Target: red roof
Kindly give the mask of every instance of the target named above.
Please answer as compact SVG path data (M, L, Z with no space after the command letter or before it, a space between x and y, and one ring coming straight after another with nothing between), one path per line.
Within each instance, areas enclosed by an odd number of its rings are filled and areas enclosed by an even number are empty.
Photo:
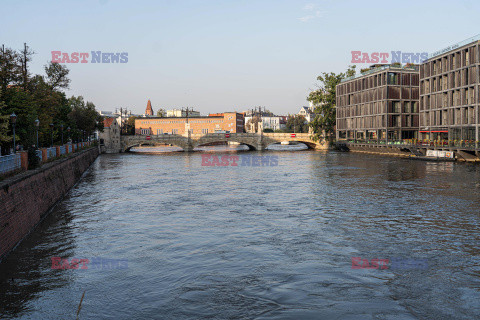
M104 126L105 128L109 128L116 119L114 118L105 118L104 121Z

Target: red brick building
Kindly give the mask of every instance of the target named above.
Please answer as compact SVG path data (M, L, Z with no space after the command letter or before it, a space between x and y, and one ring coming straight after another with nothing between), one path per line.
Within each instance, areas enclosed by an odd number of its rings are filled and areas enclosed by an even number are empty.
M152 109L150 98L147 103L146 112L145 110L145 115L149 116L153 116L154 115L153 108Z
M207 117L193 117L189 118L183 117L157 117L139 118L135 119L135 131L137 135L150 135L173 134L184 135L189 130L191 134L203 134L221 132L240 133L244 133L244 119L243 114L235 112L228 112L226 113L212 114Z

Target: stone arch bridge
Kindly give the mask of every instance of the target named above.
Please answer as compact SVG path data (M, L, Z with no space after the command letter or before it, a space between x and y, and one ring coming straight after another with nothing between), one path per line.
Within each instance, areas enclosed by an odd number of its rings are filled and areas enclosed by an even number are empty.
M300 142L306 144L309 148L314 149L326 150L329 146L327 142L323 139L319 141L313 141L310 134L306 133L298 133L294 134L288 133L265 133L261 134L257 133L214 133L210 134L200 134L178 135L173 134L163 135L152 135L148 136L144 135L121 136L119 152L127 152L133 147L147 145L155 146L161 144L170 144L179 147L188 152L193 150L196 147L216 142L235 142L246 145L252 150L264 150L269 145L286 141L293 142Z

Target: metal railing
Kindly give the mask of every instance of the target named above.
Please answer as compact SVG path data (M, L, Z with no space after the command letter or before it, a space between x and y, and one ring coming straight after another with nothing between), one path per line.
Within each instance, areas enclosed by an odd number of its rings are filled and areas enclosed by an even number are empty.
M442 49L430 54L428 57L428 61L429 60L435 57L443 54L452 50L462 47L467 44L480 40L480 34L477 35L472 37Z
M41 150L36 150L37 157L39 158L40 162L44 161L43 160L43 155Z
M384 141L386 140L364 139L349 139L345 140L336 141L339 143L360 144L383 145L396 146L403 147L423 147L446 148L455 148L473 150L480 149L480 141L468 140L422 140L414 139L392 140Z
M10 154L12 155L1 156L0 159L0 175L3 175L21 168L21 158L20 154Z
M50 147L52 148L47 148L47 159L51 159L56 157L56 148L54 147Z

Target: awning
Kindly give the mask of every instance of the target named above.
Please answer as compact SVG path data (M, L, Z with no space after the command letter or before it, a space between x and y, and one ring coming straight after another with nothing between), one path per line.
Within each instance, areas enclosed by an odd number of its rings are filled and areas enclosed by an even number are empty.
M431 133L429 132L434 133L448 133L448 130L434 130L430 131L420 131L420 133Z

